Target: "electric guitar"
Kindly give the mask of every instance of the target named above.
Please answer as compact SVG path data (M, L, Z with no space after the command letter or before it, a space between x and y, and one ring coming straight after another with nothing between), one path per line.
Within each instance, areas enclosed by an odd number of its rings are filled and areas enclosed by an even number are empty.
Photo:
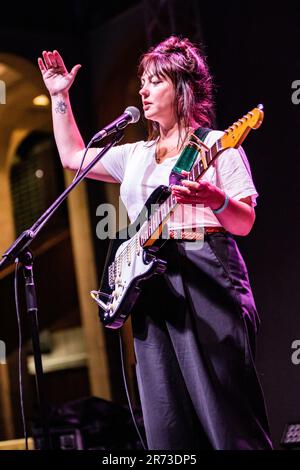
M91 291L91 296L97 303L99 307L99 316L101 321L106 327L116 329L123 326L140 294L142 283L154 275L161 274L166 270L166 262L158 257L164 226L177 206L176 197L172 195L169 187L161 185L152 192L138 218L139 224L134 223L116 234L116 238L111 240L106 260L99 291ZM244 140L251 129L256 129L261 125L264 115L262 105L258 105L227 129L221 137L209 148L205 147L199 148L199 158L194 165L189 174L188 178L193 181L199 180L216 159L225 149L238 147ZM151 212L153 205L157 208L152 214ZM129 236L132 232L133 236Z

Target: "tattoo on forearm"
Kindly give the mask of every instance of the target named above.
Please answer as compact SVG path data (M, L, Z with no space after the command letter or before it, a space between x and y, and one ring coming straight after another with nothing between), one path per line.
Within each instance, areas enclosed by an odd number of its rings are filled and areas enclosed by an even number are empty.
M56 114L57 113L64 114L67 112L67 104L63 101L58 101L57 105L55 109Z

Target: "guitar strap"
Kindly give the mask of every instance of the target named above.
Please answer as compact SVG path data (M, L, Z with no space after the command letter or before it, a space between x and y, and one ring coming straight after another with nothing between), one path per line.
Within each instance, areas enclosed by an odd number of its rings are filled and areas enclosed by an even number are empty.
M186 146L181 153L172 170L170 174L169 181L170 185L176 184L180 184L180 180L185 177L181 174L182 170L189 172L192 168L195 162L198 155L198 149L194 146L190 145L186 145ZM203 141L211 130L210 128L200 127L193 132L201 141Z

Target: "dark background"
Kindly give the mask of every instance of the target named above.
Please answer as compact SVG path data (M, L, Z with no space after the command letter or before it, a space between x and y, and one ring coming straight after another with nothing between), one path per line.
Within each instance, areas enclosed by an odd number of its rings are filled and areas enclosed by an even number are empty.
M262 321L258 342L257 366L265 394L274 442L277 448L286 422L300 421L300 367L291 363L291 343L300 337L300 297L298 283L299 246L298 242L299 216L298 176L299 170L299 125L300 107L292 103L292 82L300 78L299 40L300 36L299 19L293 6L286 2L279 7L264 7L262 3L217 5L213 2L175 1L175 19L172 32L166 21L165 31L157 29L158 39L163 39L171 32L191 37L195 32L195 18L187 15L190 2L197 7L200 32L216 87L217 128L223 129L261 102L265 108L265 119L260 129L251 133L244 144L259 194L255 228L247 238L239 238L238 242L247 263L257 305ZM1 6L0 48L2 52L13 52L35 62L43 49L59 49L64 57L66 65L70 67L79 62L83 65L71 92L76 116L81 130L86 139L121 112L127 105L139 105L136 69L139 56L148 47L145 15L146 1L116 1L112 0L108 6L101 2L96 5L88 1L44 2L39 5L24 3L16 6ZM92 221L96 225L95 208L103 199L101 184L89 181L89 191ZM145 134L142 121L134 128L130 125L125 138L130 141ZM103 248L95 239L95 246L99 268L103 262ZM157 1L157 15L161 2Z

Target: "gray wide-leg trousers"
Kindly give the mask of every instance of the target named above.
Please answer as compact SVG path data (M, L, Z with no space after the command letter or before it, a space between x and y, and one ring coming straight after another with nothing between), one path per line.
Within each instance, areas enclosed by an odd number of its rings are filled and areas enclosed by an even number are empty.
M272 449L263 395L254 364L255 340L259 321L244 262L232 236L226 233L216 233L205 236L203 247L194 242L168 240L159 254L168 261L168 268L164 276L155 276L143 285L143 291L132 313L132 320L137 368L137 378L148 445L149 449L171 450L176 449L220 449L224 450L249 449Z

